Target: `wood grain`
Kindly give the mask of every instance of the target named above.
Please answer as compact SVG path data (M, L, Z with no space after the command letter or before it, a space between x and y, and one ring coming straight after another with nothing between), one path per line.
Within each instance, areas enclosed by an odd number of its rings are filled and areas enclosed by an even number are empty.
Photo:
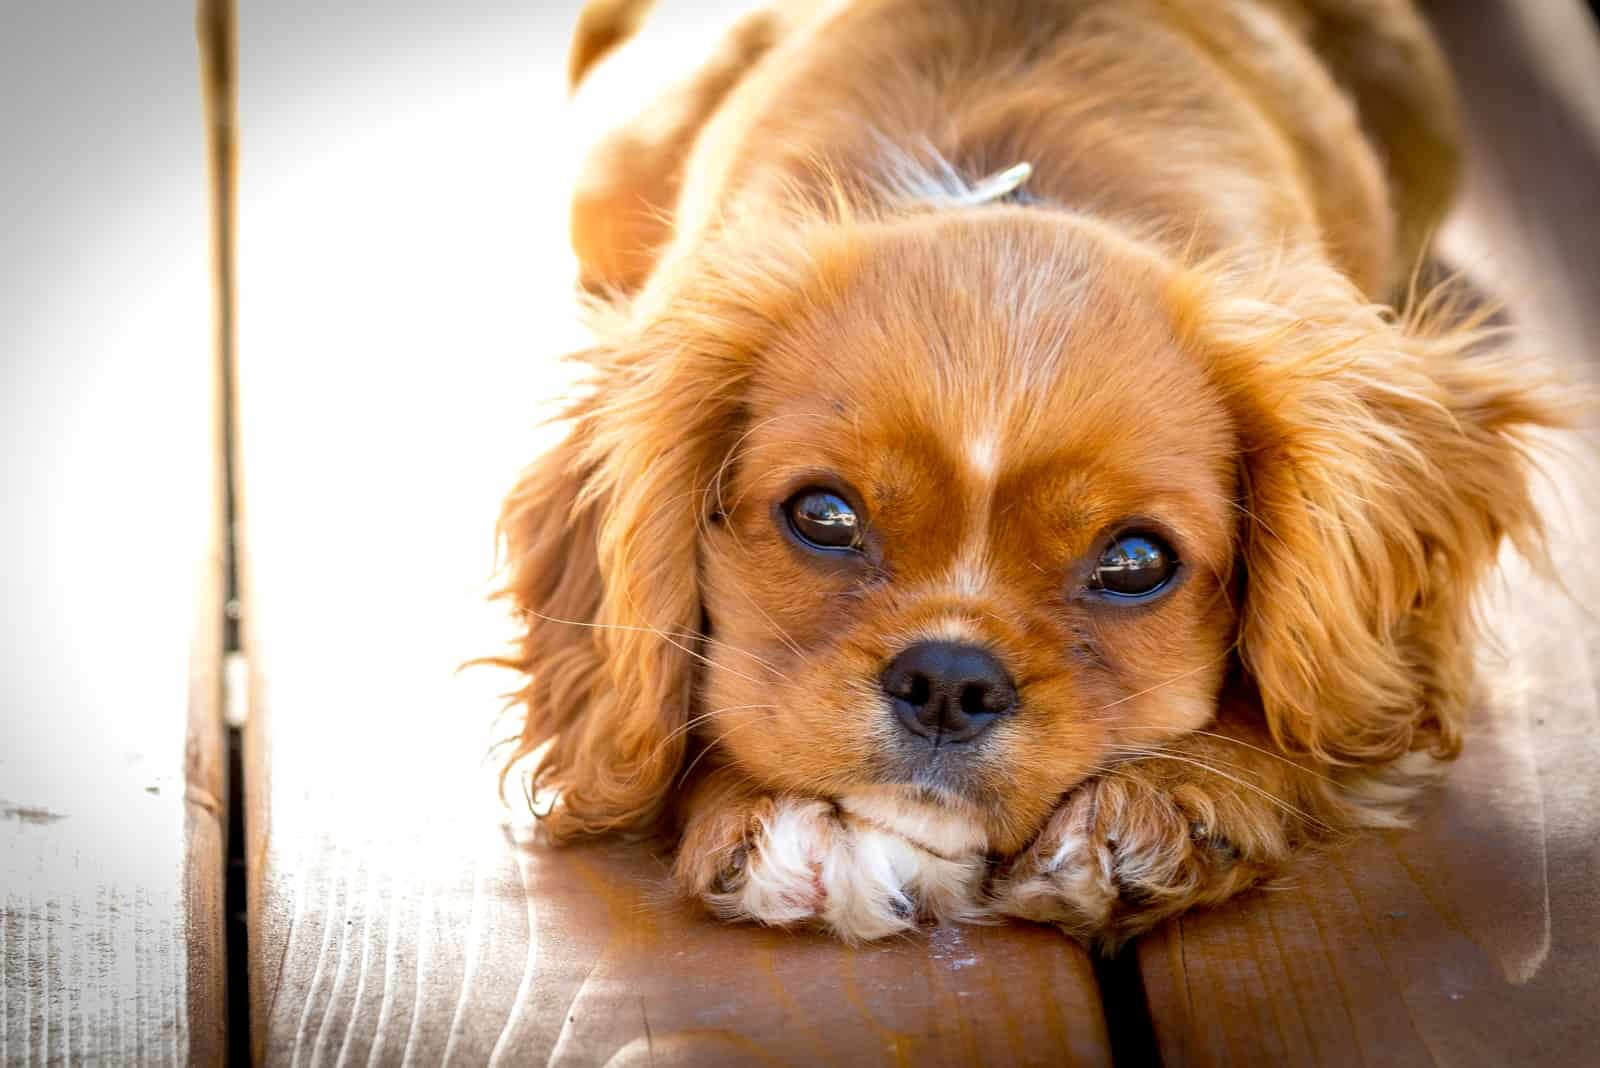
M267 1063L630 1063L654 1057L661 1063L1104 1063L1105 1033L1086 961L1046 931L1022 928L946 929L900 944L852 951L824 937L723 926L669 900L661 867L640 848L616 844L558 852L509 845L489 820L461 820L405 841L305 842L293 857L292 902L267 1006L260 1057Z
M251 699L246 772L253 1050L261 1063L854 1064L1105 1063L1106 1024L1086 956L1049 929L1016 927L950 930L856 951L823 938L717 925L671 900L661 862L644 846L617 844L555 852L526 843L491 796L483 761L507 677L456 665L499 648L510 632L502 609L484 603L498 500L542 444L539 400L562 393L565 373L552 358L583 343L573 319L562 163L580 156L561 124L562 58L576 4L500 6L475 2L359 19L341 4L285 3L241 11L241 413Z
M8 355L5 424L7 543L0 560L7 610L0 674L7 682L0 724L0 1064L215 1064L224 1060L223 868L226 789L219 707L223 569L216 361L210 330L206 151L192 18L180 7L157 17L106 2L64 17L9 20L0 41L0 67L29 127L5 133L14 160L0 214L7 245L0 291L22 297L0 317L0 350Z
M1497 637L1483 658L1484 691L1464 755L1412 831L1379 836L1303 868L1286 890L1252 895L1208 913L1192 913L1146 940L1138 949L1161 1053L1170 1064L1573 1064L1600 1058L1600 795L1593 772L1600 757L1600 621L1597 616L1600 495L1582 445L1552 465L1553 549L1570 593L1550 587L1513 561L1487 615ZM1507 299L1525 340L1593 381L1600 322L1600 227L1594 213L1600 181L1600 48L1586 11L1571 1L1434 6L1465 90L1473 160L1462 207L1445 238L1446 254Z

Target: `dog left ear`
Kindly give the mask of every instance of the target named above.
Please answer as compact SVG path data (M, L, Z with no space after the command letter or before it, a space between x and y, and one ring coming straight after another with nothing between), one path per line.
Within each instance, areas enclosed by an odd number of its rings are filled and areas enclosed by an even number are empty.
M1533 431L1570 422L1549 395L1550 375L1536 363L1505 351L1500 339L1467 316L1440 314L1406 324L1367 302L1334 272L1313 267L1283 274L1292 296L1263 299L1226 296L1215 283L1196 283L1179 297L1181 328L1210 365L1234 413L1242 449L1240 494L1245 516L1240 557L1245 589L1239 622L1239 657L1257 687L1268 724L1279 743L1333 763L1382 763L1422 747L1444 757L1456 752L1472 678L1472 601L1506 540L1537 560L1542 554L1541 525L1531 492Z

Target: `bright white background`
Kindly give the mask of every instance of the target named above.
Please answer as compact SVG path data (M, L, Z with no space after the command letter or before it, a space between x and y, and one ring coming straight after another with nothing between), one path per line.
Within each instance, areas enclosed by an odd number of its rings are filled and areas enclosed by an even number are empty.
M504 607L488 604L497 508L517 476L559 432L545 423L575 375L558 357L586 344L575 311L566 201L585 147L594 136L711 48L733 5L668 3L653 17L630 62L606 69L569 105L564 62L579 3L338 4L294 1L242 6L240 28L240 382L252 662L260 705L271 714L274 826L347 818L370 833L380 812L398 828L411 812L428 819L471 794L461 775L476 774L511 677L493 670L454 671L465 660L501 651L511 632Z

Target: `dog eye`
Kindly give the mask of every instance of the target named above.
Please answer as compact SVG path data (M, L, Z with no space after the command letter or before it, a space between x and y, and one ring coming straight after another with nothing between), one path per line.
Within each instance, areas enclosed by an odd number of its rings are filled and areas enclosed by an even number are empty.
M808 488L791 497L784 507L791 529L801 541L814 548L835 550L860 548L860 525L857 514L851 506L837 494L818 488Z
M1133 532L1119 535L1103 550L1098 559L1090 583L1091 589L1122 598L1143 598L1156 593L1168 585L1178 567L1177 557L1169 545L1151 533Z

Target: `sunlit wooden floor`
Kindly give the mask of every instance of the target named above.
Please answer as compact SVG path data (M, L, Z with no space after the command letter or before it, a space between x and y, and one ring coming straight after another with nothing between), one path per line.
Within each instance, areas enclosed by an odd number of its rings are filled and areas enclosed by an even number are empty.
M498 498L554 432L539 421L569 381L554 357L583 343L572 308L564 201L588 123L644 87L607 80L573 113L559 84L575 3L358 6L287 0L240 10L239 449L249 685L245 777L249 949L249 1046L263 1063L1106 1064L1114 1057L1105 1004L1149 1033L1118 1036L1120 1057L1155 1048L1167 1063L1575 1064L1600 1051L1600 644L1595 502L1581 465L1558 469L1561 551L1576 597L1563 597L1512 566L1493 613L1499 640L1477 737L1420 825L1307 866L1290 888L1182 919L1140 942L1123 975L1143 981L1103 988L1086 956L1051 930L1025 926L937 929L924 938L850 951L818 936L717 926L670 899L660 859L623 843L548 852L508 823L483 760L507 677L457 665L496 649L510 631L501 609L487 603ZM123 408L130 381L85 361L101 392L35 397L42 410L73 412L71 446L27 462L83 492L38 512L30 546L67 545L72 554L14 574L55 588L81 628L16 626L11 678L28 678L0 728L0 1062L222 1058L221 752L216 704L218 583L213 388L203 331L165 349L128 314L106 318L88 353L130 338L165 361L147 364L178 400ZM1593 378L1600 317L1600 42L1579 0L1437 1L1435 10L1467 95L1473 162L1463 206L1443 239L1449 259L1506 297L1530 342ZM668 58L705 43L689 4L661 3L646 47ZM198 108L190 142L170 144L171 212L204 192ZM204 217L189 231L146 234L148 254L182 240L194 287L205 287ZM129 490L145 471L166 471L175 485L148 496ZM187 25L167 43L179 66L193 56ZM50 356L43 330L19 340ZM55 771L86 759L84 777Z
M243 383L257 701L252 713L253 800L255 1045L272 1059L340 1052L595 1063L653 1055L678 1062L1047 1063L1108 1058L1100 993L1082 952L1047 930L1018 927L956 931L854 953L812 936L722 929L664 899L662 865L639 848L613 847L558 853L512 844L476 785L493 680L449 675L454 663L490 648L497 619L478 604L495 498L532 450L532 402L557 387L548 357L571 344L561 279L486 265L543 262L559 247L562 193L541 138L494 137L493 130L552 103L560 35L527 28L516 46L484 42L479 63L448 85L404 71L366 72L337 123L320 126L268 97L270 76L244 80L244 115L296 144L293 154L245 156L246 329ZM1447 793L1416 832L1369 842L1305 872L1297 887L1170 926L1138 951L1160 1049L1174 1062L1509 1061L1599 1042L1597 1004L1596 818L1582 768L1600 752L1591 664L1600 633L1559 596L1518 588L1505 638L1511 675ZM1596 333L1592 147L1600 144L1600 67L1591 35L1583 62L1540 59L1584 28L1577 8L1541 5L1538 21L1494 3L1446 25L1469 91L1476 156L1470 192L1447 243L1454 257L1508 292L1536 339L1579 361ZM353 84L337 49L304 76L315 85ZM298 194L274 203L273 158L294 161ZM414 249L461 265L445 288L407 252ZM325 225L342 237L310 264L301 252ZM316 149L351 126L373 130L368 143ZM466 174L487 185L478 198L459 199ZM450 211L423 210L427 197L449 197ZM388 126L365 107L409 117Z

